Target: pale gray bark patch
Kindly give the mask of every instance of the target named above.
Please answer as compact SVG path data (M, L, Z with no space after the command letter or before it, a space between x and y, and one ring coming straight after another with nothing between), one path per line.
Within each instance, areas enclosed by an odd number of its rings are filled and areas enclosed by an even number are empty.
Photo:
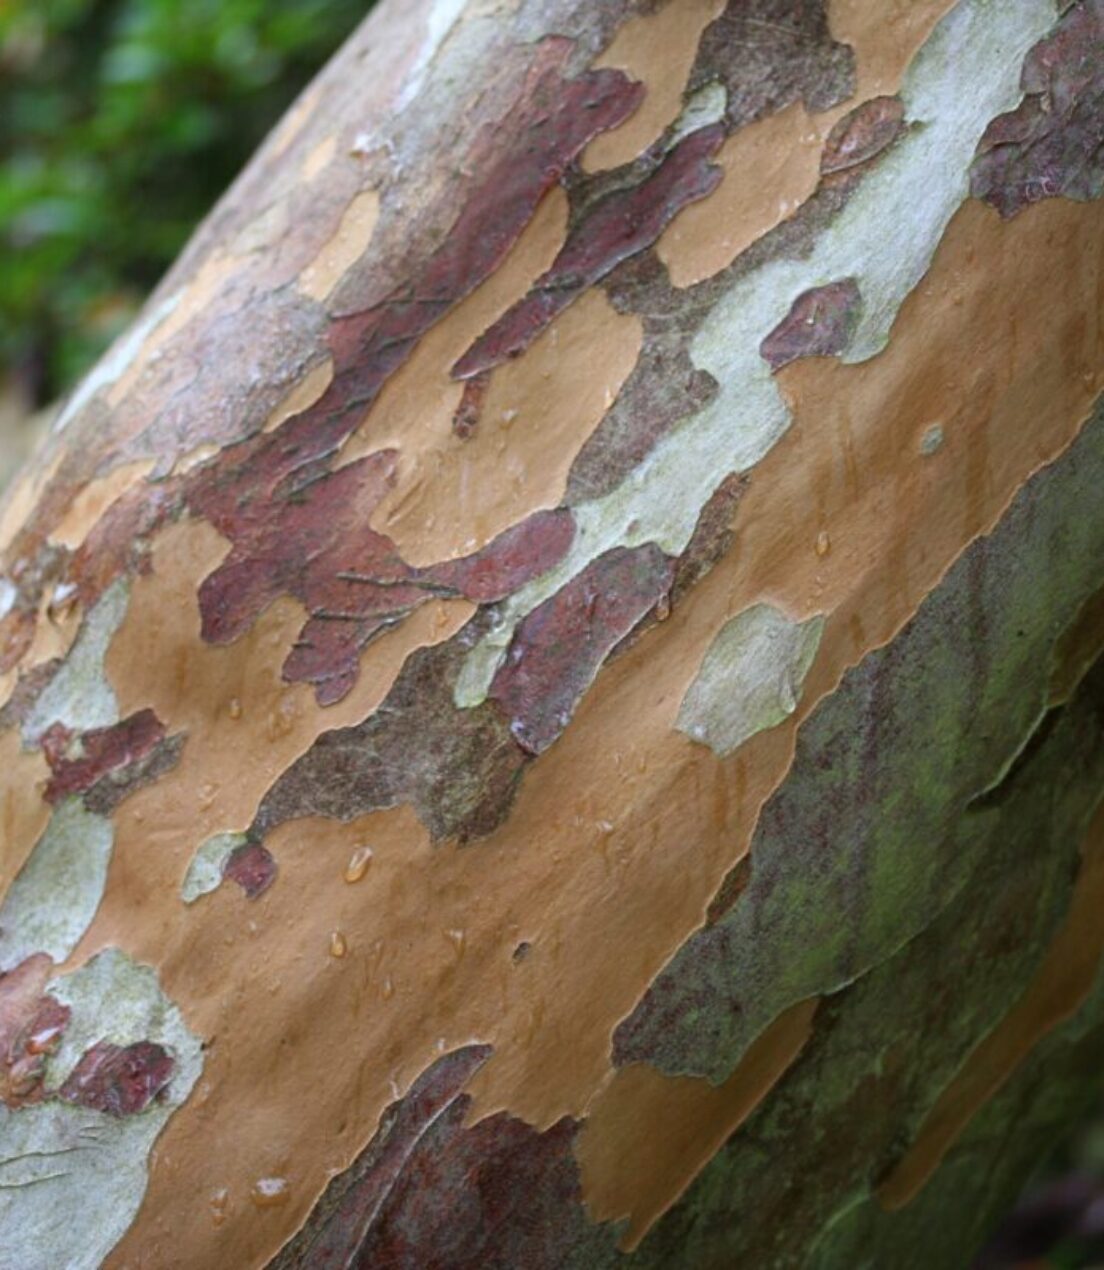
M116 341L79 385L54 421L52 427L53 432L61 432L101 390L108 388L124 375L138 355L145 340L176 307L183 293L178 291L147 309L134 325Z
M724 85L712 80L690 95L664 143L665 150L670 151L685 137L698 130L723 120L727 105L727 91Z
M213 891L222 883L224 866L234 851L248 840L246 834L228 832L212 836L198 847L191 861L181 886L181 897L185 903L193 903L203 895Z
M794 713L823 632L824 619L820 616L798 623L768 604L758 604L733 617L721 628L706 653L697 674L683 700L677 720L678 729L725 757L756 733L776 726Z
M0 1106L0 1265L29 1270L95 1270L133 1222L147 1186L149 1151L171 1114L187 1098L203 1066L200 1040L190 1032L180 1012L162 992L152 969L134 962L118 949L108 949L73 974L53 980L46 990L72 1011L62 1044L47 1066L47 1088L55 1091L90 1046L103 1039L124 1046L144 1039L162 1045L175 1060L172 1078L163 1095L138 1114L120 1117L54 1100L14 1110Z
M56 963L67 959L92 921L102 899L113 843L112 820L87 811L79 796L66 799L54 811L42 835L13 882L0 908L0 971L7 971L35 952L47 952Z
M65 662L41 694L30 711L23 727L23 744L33 746L52 723L59 722L75 731L105 727L118 721L118 706L114 693L105 673L104 662L109 645L125 614L129 597L129 584L121 578L111 586L88 613Z

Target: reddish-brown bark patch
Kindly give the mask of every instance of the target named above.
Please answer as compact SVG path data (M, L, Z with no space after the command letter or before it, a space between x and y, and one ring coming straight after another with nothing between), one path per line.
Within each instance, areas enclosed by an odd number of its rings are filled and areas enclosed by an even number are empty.
M401 580L405 571L389 540L368 527L367 518L394 479L395 452L379 451L316 480L293 484L278 515L270 516L267 502L253 502L248 516L241 515L231 493L206 501L205 512L216 529L233 539L234 546L222 565L205 579L199 591L203 639L213 643L229 643L241 635L276 597L288 589L310 607L325 604L324 586L343 568L371 570L383 583Z
M701 410L714 398L717 386L711 375L694 367L689 355L690 342L714 302L743 273L773 258L804 254L820 229L837 213L851 190L847 187L826 190L714 277L692 288L673 287L666 267L651 248L625 260L602 281L617 310L639 314L644 326L644 344L638 363L604 418L580 450L570 474L566 501L573 505L608 494L677 424ZM824 110L846 99L854 90L854 57L851 48L832 39L824 0L796 6L776 0L753 0L730 6L705 30L686 90L688 94L712 84L722 84L728 93L723 129L727 136L802 99L811 111Z
M165 728L152 709L145 709L113 725L76 734L60 722L51 725L41 737L41 745L53 774L43 794L48 802L55 803L69 795L86 792L107 776L141 761L165 738Z
M519 626L503 664L494 677L489 694L509 717L511 734L527 752L539 755L563 732L583 694L593 680L606 656L668 592L673 578L674 562L652 543L636 548L616 548L603 554L537 608Z
M132 762L107 773L84 793L83 800L86 809L98 815L109 816L119 804L137 790L153 783L179 763L186 737L183 733L165 737Z
M309 1264L317 1270L342 1270L358 1261L360 1252L391 1191L426 1135L462 1094L465 1085L490 1056L491 1046L473 1044L444 1056L417 1079L405 1095L385 1110L378 1130L352 1166L331 1181L303 1230L271 1264L271 1270Z
M896 140L905 127L903 102L896 96L877 96L863 103L847 114L834 125L826 139L820 165L822 174L830 174L857 166L876 156Z
M801 357L837 355L846 348L861 312L861 295L855 279L847 278L804 292L795 299L788 314L761 342L760 353L774 371Z
M344 538L338 535L327 550L314 558L305 588L292 581L290 588L312 612L284 665L284 677L291 682L312 682L320 705L339 701L356 682L360 652L367 643L431 598L459 595L480 604L502 599L521 584L553 567L567 551L575 532L572 513L562 510L538 512L506 531L474 555L417 570L400 561L392 540L368 528L363 515ZM355 550L358 537L364 550Z
M58 1097L64 1101L119 1117L140 1113L160 1094L172 1076L175 1061L160 1043L142 1041L123 1047L101 1040L85 1052L58 1091Z
M118 577L141 572L148 568L149 541L153 533L180 510L181 484L172 479L161 482L140 481L117 499L103 514L69 562L66 580L76 585L82 602L88 609Z
M532 290L484 333L452 369L456 377L465 379L484 373L509 358L518 356L580 294L609 274L619 263L651 246L682 207L709 194L720 180L720 169L708 163L725 136L719 124L702 129L683 139L641 182L613 192L595 202L578 221L550 269L535 284Z
M665 610L665 598L684 593L723 553L730 541L732 511L745 485L734 479L717 491L680 566L681 582L674 568L607 648L604 636L589 635L577 649L563 650L571 675L555 686L550 649L529 653L525 673L499 671L516 711L506 708L498 693L476 711L454 709L451 687L467 642L463 636L449 649L417 655L372 721L323 736L270 790L254 823L258 834L300 815L320 814L345 820L409 800L436 840L453 837L466 841L492 831L505 817L527 757L547 747L564 726L604 657ZM800 255L844 205L866 169L857 168L830 179L807 206L719 276L685 293L673 287L651 248L624 260L603 283L619 311L642 313L647 338L640 362L572 469L567 502L609 492L672 426L707 402L717 389L710 376L696 371L687 354L690 341L715 300L742 273L772 258ZM284 671L291 678L321 678L339 667L339 659L303 646L319 635L317 623L310 625ZM485 602L489 597L464 588L450 572L463 562L419 570L420 582ZM576 224L584 223L586 207L602 203L594 191L615 178L605 174L575 188ZM350 676L318 699L337 699L357 674L353 647L348 647L340 674ZM420 598L391 584L385 600ZM543 701L535 680L548 676L549 697ZM360 637L351 623L343 623L352 646ZM519 727L514 737L504 725L503 712Z
M578 1167L571 1151L578 1125L565 1117L543 1132L500 1112L465 1129L464 1120L471 1099L461 1090L490 1054L489 1046L473 1045L440 1058L384 1115L378 1131L353 1166L332 1181L305 1227L271 1264L272 1270L309 1266L314 1270L338 1270L351 1265L409 1267L413 1270L484 1270L488 1267L550 1270L564 1266L603 1263L613 1244L608 1229L588 1223L582 1206Z
M53 967L52 959L44 953L36 953L21 962L6 974L0 974L0 1103L13 1108L41 1100L47 1059L59 1043L70 1016L69 1008L43 992Z
M1008 218L1041 199L1059 196L1083 201L1099 197L1104 189L1104 0L1080 0L1065 11L1052 34L1037 44L1026 57L1020 82L1026 96L1016 108L992 121L983 136L971 170L971 192Z
M256 899L267 890L275 879L278 865L270 852L260 843L251 841L243 844L232 851L223 868L223 876L238 884L249 899Z
M487 547L471 556L416 571L420 582L439 593L443 590L461 595L479 604L501 600L528 581L549 570L562 559L570 547L575 531L574 518L566 508L537 512L497 537Z
M286 591L299 596L312 608L311 591L329 588L337 571L388 568L401 580L403 567L389 541L368 528L367 518L393 478L393 456L381 451L331 473L329 468L337 448L360 421L388 378L405 362L420 338L498 267L544 195L591 137L625 118L636 104L640 90L618 72L596 70L565 81L559 67L568 41L548 41L541 48L529 93L511 117L500 124L480 180L444 242L404 286L370 309L336 319L327 337L334 365L334 379L318 401L268 434L227 450L211 468L202 472L187 498L192 510L210 520L234 545L228 561L200 588L205 638L227 641L251 624L267 601ZM389 618L394 622L410 607L398 596ZM336 676L346 691L348 670Z
M136 483L109 507L81 545L65 573L87 608L117 576L143 570L152 533L185 508L212 521L232 543L232 568L203 592L204 632L212 639L228 639L253 621L268 595L310 589L318 534L335 506L352 493L356 477L330 472L337 450L362 419L384 383L407 358L419 339L498 268L540 202L595 135L622 122L638 104L644 88L616 70L587 71L569 78L565 70L576 49L573 40L557 37L541 41L532 51L530 72L497 122L481 128L459 165L473 175L462 180L462 209L441 244L383 300L334 318L325 337L335 370L329 389L315 402L269 433L259 431L262 420L238 392L243 420L230 432L231 440L212 460L185 476ZM18 663L34 638L39 602L51 580L66 568L67 554L49 544L49 529L104 464L75 451L69 455L10 552L26 576L13 579L19 592L15 606L0 623L0 672ZM165 358L169 381L150 370L142 401L121 404L123 442L153 445L150 425L138 419L158 401L157 437L178 443L177 457L220 434L210 426L196 434L196 400L212 399L221 413L226 395L191 388L200 369L191 358ZM285 305L272 313L263 291L240 296L240 303L267 314L266 351L275 333L296 343L296 310ZM194 337L206 348L213 341L222 362L226 340L242 341L240 313L231 306ZM276 567L265 549L279 538L284 560ZM326 483L302 509L301 502L316 482ZM360 507L360 520L366 522L371 508Z

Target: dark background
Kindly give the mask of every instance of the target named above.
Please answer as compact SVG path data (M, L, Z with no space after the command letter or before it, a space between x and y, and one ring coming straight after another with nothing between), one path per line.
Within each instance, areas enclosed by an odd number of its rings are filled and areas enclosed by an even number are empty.
M30 406L42 406L64 392L126 325L202 216L228 184L285 108L371 7L371 0L0 0L0 378Z

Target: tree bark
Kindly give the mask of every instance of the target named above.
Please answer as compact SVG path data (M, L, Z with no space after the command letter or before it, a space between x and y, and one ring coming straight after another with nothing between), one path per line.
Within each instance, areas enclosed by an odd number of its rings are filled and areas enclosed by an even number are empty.
M1053 1140L1094 1099L1104 1047L1104 532L1103 0L666 0L386 0L289 114L199 232L130 332L79 389L3 511L0 911L0 1262L17 1266L542 1267L962 1267Z

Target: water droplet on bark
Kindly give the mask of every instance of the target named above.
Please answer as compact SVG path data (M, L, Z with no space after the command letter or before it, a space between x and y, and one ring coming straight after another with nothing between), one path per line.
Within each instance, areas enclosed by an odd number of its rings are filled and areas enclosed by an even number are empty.
M211 1219L214 1225L219 1226L223 1224L226 1218L226 1210L229 1198L229 1192L227 1188L220 1188L213 1193L210 1200Z
M344 880L350 884L354 884L362 879L369 868L373 855L372 849L367 846L361 846L354 851L346 867L344 874Z
M286 1178L280 1177L265 1177L257 1180L251 1189L250 1198L255 1206L262 1208L284 1206L290 1198L290 1189Z
M944 440L944 431L941 425L933 424L926 429L921 439L920 450L924 456L930 456L940 449Z

